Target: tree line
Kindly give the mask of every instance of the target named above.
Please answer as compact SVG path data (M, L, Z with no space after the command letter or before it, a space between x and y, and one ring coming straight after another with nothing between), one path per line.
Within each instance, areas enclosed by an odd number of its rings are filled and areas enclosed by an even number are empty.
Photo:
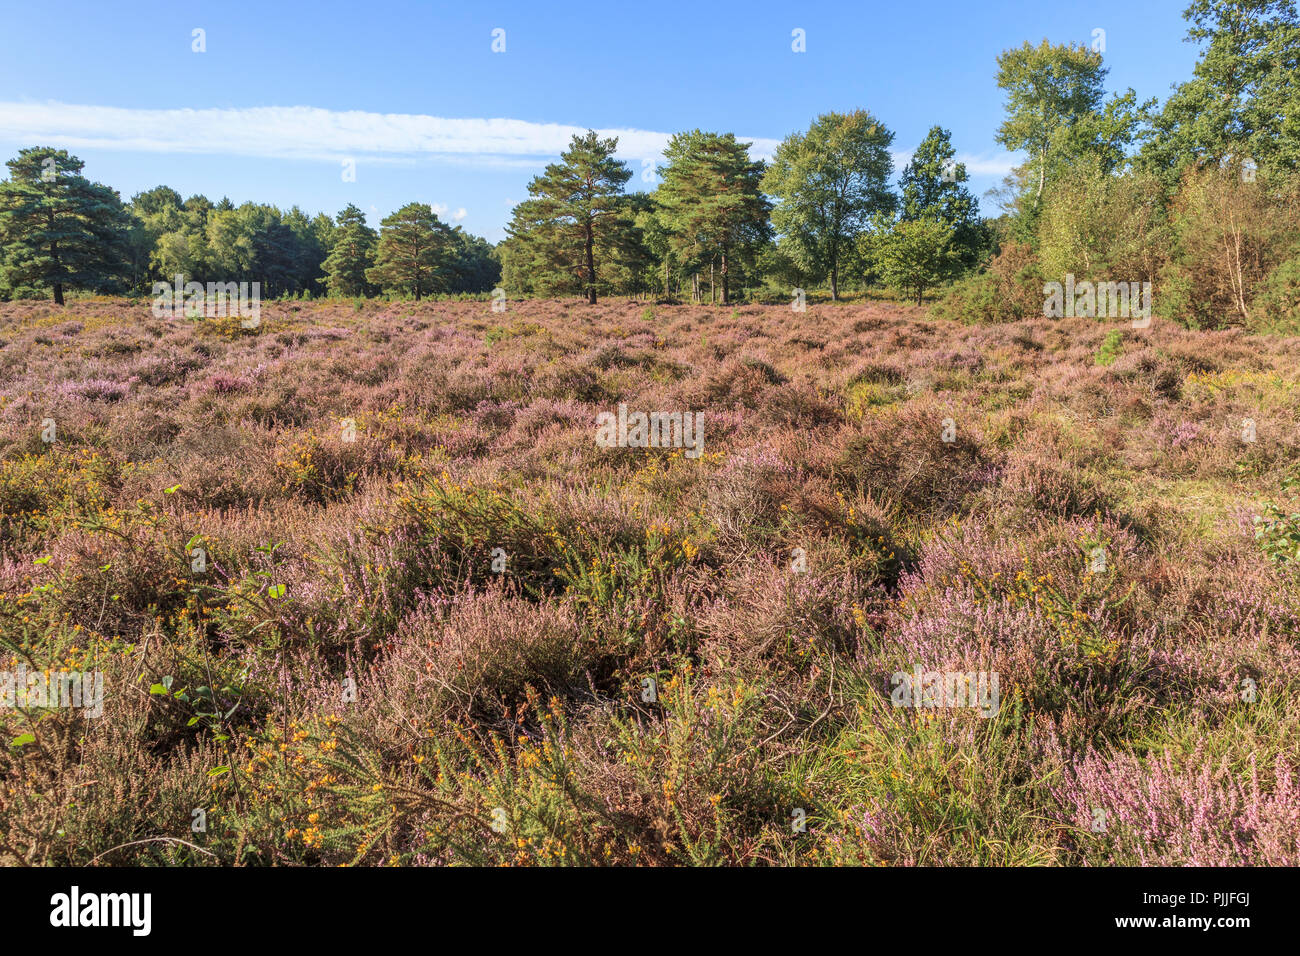
M657 171L660 182L651 193L624 193L632 170L615 156L617 141L592 131L574 136L566 152L528 185L530 198L516 206L499 252L506 289L543 296L581 294L594 304L599 294L653 292L672 298L689 284L692 300L700 300L702 278L723 305L731 302L734 290L766 281L782 288L828 283L832 299L839 299L842 276L866 278L873 269L898 284L915 283L908 259L919 235L940 243L918 292L974 264L990 237L966 184L967 170L956 162L949 131L933 127L903 173L901 198L891 190L893 133L866 110L818 116L807 132L792 135L782 142L770 164L750 158L749 145L731 134L693 130L672 136Z
M235 207L159 187L122 204L110 188L83 179L79 160L53 149L22 150L0 188L0 296L45 292L61 300L63 287L138 290L156 278L261 278L264 294L404 295L487 291L500 283L510 296L645 295L715 301L791 295L794 289L826 289L833 301L849 290L891 289L918 303L942 287L940 311L997 321L1041 309L1041 281L1070 274L1155 283L1163 310L1193 324L1249 323L1262 311L1291 308L1300 283L1300 91L1291 80L1300 66L1300 24L1294 0L1193 0L1184 13L1189 39L1202 47L1192 78L1176 87L1162 106L1129 90L1106 96L1103 45L1025 43L998 56L995 77L1006 103L996 142L1027 157L994 193L1001 214L983 218L948 130L934 125L894 181L893 132L869 111L829 112L782 141L769 162L755 159L735 134L690 130L670 138L651 191L626 191L633 170L616 156L618 139L583 133L528 186L529 198L515 206L503 241L497 247L441 222L427 204L408 204L373 229L354 205L333 218L249 203Z
M632 171L613 157L618 142L590 132L573 138L568 150L529 185L530 199L517 206L499 252L506 288L537 295L649 292L700 299L702 280L727 303L737 285L770 297L820 286L835 300L847 283L864 290L885 285L920 304L938 286L952 289L942 305L957 318L1017 319L1042 308L1042 280L1072 275L1157 284L1165 312L1197 326L1250 321L1252 311L1285 309L1300 322L1300 89L1292 80L1300 66L1300 23L1293 0L1195 0L1184 12L1189 39L1203 48L1192 79L1178 86L1162 107L1129 89L1105 96L1104 44L1024 44L997 57L996 83L1006 98L996 142L1027 157L994 192L1003 212L983 219L947 130L932 126L893 186L892 131L866 110L824 114L780 144L770 163L754 161L734 135L693 130L673 137L657 170L658 184L650 193L623 193Z
M321 213L311 218L296 206L284 212L272 205L247 202L237 206L226 198L214 203L201 194L184 199L171 187L160 186L138 194L124 204L116 191L83 177L84 162L63 150L40 146L23 150L7 164L10 175L0 188L0 298L49 296L62 305L66 289L115 294L148 293L155 282L200 282L259 281L264 297L397 295L419 297L433 293L482 293L494 288L501 274L490 242L442 222L428 204L410 203L383 220L379 232L367 226L364 212L351 203L334 218Z

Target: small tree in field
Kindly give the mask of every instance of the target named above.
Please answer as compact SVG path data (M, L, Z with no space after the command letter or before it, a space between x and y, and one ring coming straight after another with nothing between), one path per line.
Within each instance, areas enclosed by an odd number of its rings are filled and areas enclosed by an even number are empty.
M632 226L623 190L632 173L626 164L614 158L618 138L601 139L594 130L574 137L558 163L547 166L542 176L534 178L527 188L532 198L516 206L508 231L509 256L513 261L512 271L520 272L534 289L560 291L579 286L591 305L597 302L597 265L625 243Z
M413 296L418 302L424 294L445 289L451 250L449 231L433 212L429 204L409 203L383 220L376 256L376 264L366 272L366 279L385 290Z
M375 231L367 226L364 211L350 203L337 217L337 228L333 238L333 248L323 264L328 292L334 295L347 296L366 296L372 291L373 285L367 278L367 273L374 266L378 237Z
M874 260L885 280L890 286L914 298L916 305L921 306L926 291L936 286L951 275L959 261L959 255L952 247L952 232L945 223L933 218L911 221L898 221L890 230L878 232L871 240L874 246Z
M55 304L64 305L64 290L70 288L109 290L121 287L130 270L128 235L133 222L114 189L89 181L80 175L85 163L63 150L41 147L21 150L17 158L9 161L10 180L0 183L0 244L4 245L8 285L35 285L51 287Z

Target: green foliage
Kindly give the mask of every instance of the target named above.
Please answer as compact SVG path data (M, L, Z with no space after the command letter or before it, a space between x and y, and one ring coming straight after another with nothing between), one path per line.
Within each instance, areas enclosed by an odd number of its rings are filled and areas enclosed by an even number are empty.
M1096 113L1101 106L1103 81L1107 72L1099 53L1077 45L1053 45L1045 39L1036 47L1027 42L1021 47L1004 51L998 58L997 85L1007 92L1006 118L997 131L997 141L1011 150L1025 149L1030 155L1029 164L1037 181L1035 199L1041 200L1049 168L1062 144L1062 133L1089 114Z
M895 135L864 109L845 114L828 113L818 117L806 133L794 133L781 143L763 180L763 191L777 200L772 212L772 223L780 237L781 248L797 266L820 279L829 276L832 300L838 299L839 282L845 259L850 255L855 238L876 214L893 211L896 200L887 183L894 167L889 151Z
M1272 503L1264 503L1263 514L1254 516L1254 535L1256 540L1267 555L1276 562L1293 566L1300 566L1300 512L1285 513Z
M960 266L960 253L953 248L953 233L946 224L936 219L927 218L913 221L898 221L887 232L883 230L871 239L874 258L886 282L901 293L912 297L917 305L921 305L925 292L954 274Z
M1116 330L1108 332L1097 352L1095 358L1095 363L1100 366L1108 366L1112 364L1122 351L1122 334Z
M761 189L765 164L748 159L749 144L738 142L733 134L703 133L699 129L674 135L664 153L668 163L658 169L663 181L656 192L660 218L670 237L669 243L676 260L693 271L716 261L720 269L721 304L729 304L733 270L751 268L758 254L771 237L770 206Z
M1231 325L1267 328L1271 318L1253 308L1257 296L1265 289L1268 278L1294 255L1300 244L1300 184L1261 172L1255 181L1244 181L1239 168L1188 170L1171 210L1172 247L1160 280L1165 300L1159 312L1175 317L1194 328L1218 328ZM1276 295L1265 300L1265 308L1277 308Z
M1148 172L1133 172L1120 176L1106 172L1098 160L1082 160L1060 178L1045 198L1037 227L1038 251L1044 276L1060 282L1068 272L1078 278L1105 281L1152 281L1163 267L1171 240L1167 211L1158 179Z
M128 236L132 223L116 191L82 177L83 162L62 150L42 147L21 150L17 158L9 161L10 179L0 184L0 244L4 252L5 283L11 287L32 287L51 290L56 304L64 303L64 289L85 289L97 291L122 291L130 273Z
M1296 255L1280 264L1264 282L1252 305L1253 325L1254 330L1291 335L1300 334L1300 255Z
M1189 25L1187 39L1203 46L1202 55L1194 69L1194 77L1177 88L1154 123L1155 130L1142 151L1142 160L1173 184L1190 165L1251 158L1263 171L1288 172L1300 167L1300 94L1293 80L1300 67L1300 17L1292 0L1193 0L1183 14Z
M956 151L951 142L951 133L937 126L932 128L913 154L900 179L902 195L900 219L905 222L933 219L945 223L954 233L954 245L973 255L980 243L978 202L963 184L970 180L965 164L955 162Z
M543 295L583 293L591 304L596 304L602 265L635 253L633 218L636 214L622 190L632 174L627 165L614 157L618 138L601 139L593 130L583 134L575 134L559 163L548 165L544 173L531 181L528 188L531 198L516 206L509 226L504 274L512 291L533 291Z
M136 271L140 282L164 281L173 284L177 275L187 282L261 282L261 296L270 298L320 292L321 266L330 236L317 219L312 219L295 207L284 214L274 206L249 202L236 207L226 198L215 204L200 194L180 202L176 191L161 186L133 197L132 210L139 224L134 239L138 245L137 257L143 260L147 249L147 267L142 261Z
M984 269L958 281L943 299L936 303L930 313L933 317L968 323L1000 323L1020 320L1042 314L1043 305L1042 288L1043 281L1038 261L1027 244L1010 242L1006 244Z
M453 245L450 229L442 223L427 203L409 203L383 220L374 266L366 272L367 279L387 292L414 297L417 301L430 292L447 291L451 284L451 256Z
M323 265L328 292L333 295L353 297L371 295L375 288L367 278L367 272L374 266L378 234L366 225L365 213L350 202L337 218L337 228L332 240L332 250Z

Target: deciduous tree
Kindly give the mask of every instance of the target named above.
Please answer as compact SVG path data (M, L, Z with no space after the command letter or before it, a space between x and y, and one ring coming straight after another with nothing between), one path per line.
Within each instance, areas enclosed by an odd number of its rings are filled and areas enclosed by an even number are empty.
M782 247L799 266L812 273L829 277L832 300L837 300L842 263L854 239L876 213L894 210L895 198L887 183L894 167L889 150L895 135L864 109L845 114L828 113L818 117L806 133L794 133L781 143L763 180L763 190L777 200L771 216Z

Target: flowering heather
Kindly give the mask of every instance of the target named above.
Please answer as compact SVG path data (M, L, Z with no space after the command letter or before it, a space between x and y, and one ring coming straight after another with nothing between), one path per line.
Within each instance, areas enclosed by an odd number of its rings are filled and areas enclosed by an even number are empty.
M1300 472L1295 340L1075 318L968 327L893 305L691 307L617 302L453 302L264 302L259 324L152 316L148 303L84 299L61 309L23 301L0 306L0 671L101 672L103 716L58 709L0 708L0 864L842 864L1300 864ZM998 707L893 707L892 674L996 674ZM598 416L618 408L700 416L700 449L597 442ZM207 830L191 831L193 809L206 809Z

